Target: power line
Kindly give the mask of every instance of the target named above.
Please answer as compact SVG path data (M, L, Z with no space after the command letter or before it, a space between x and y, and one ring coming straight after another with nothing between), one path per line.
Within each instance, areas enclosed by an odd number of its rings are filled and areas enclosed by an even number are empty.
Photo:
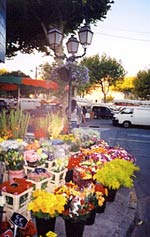
M126 29L115 28L113 27L109 27L109 29L107 27L107 30L111 30L119 31L131 33L142 34L150 34L150 32L139 31L135 31Z
M96 33L98 34L110 37L123 39L137 41L146 42L150 42L150 39L141 39L129 37L124 36L120 36L111 34L104 33L98 32L100 33Z

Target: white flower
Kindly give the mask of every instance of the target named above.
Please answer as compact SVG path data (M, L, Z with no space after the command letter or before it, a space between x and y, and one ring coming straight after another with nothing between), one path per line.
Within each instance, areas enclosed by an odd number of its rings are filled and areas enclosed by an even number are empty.
M7 151L9 149L15 149L19 150L25 148L23 147L27 146L27 143L21 139L18 139L14 140L6 140L0 143L0 147L2 151Z
M90 139L99 139L100 137L100 136L99 132L95 130L90 128L86 129L80 128L74 128L72 131L72 132L76 138L80 140L81 141L86 141Z

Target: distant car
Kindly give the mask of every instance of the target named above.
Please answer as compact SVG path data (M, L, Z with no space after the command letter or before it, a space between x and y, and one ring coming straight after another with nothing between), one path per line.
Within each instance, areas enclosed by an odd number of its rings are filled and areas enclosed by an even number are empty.
M93 106L92 109L93 114L93 118L98 119L112 119L113 115L113 113L111 109L107 107L103 106Z
M0 100L0 113L3 109L7 110L8 109L7 104L5 101L6 100Z

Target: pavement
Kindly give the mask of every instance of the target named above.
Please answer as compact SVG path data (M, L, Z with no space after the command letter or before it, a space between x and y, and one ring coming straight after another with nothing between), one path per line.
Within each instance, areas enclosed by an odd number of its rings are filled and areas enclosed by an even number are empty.
M85 226L84 231L83 237L130 237L135 223L136 218L137 200L137 199L134 188L130 189L124 188L120 188L117 192L114 202L106 202L106 207L104 213L97 213L96 216L95 222L94 224L89 226ZM56 221L55 230L55 231L58 235L58 237L66 237L65 232L65 226L64 222L61 217L57 217Z

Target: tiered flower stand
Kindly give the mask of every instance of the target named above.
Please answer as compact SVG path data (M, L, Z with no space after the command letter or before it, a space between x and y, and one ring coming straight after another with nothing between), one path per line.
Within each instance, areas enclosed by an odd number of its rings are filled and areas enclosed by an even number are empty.
M35 167L31 167L26 165L24 165L25 175L28 175L29 173L34 171L36 167L37 168L45 168L45 164L43 164L43 165Z
M31 196L33 189L33 187L30 188L20 194L17 195L8 193L3 191L1 192L2 194L6 199L6 203L3 210L4 211L2 219L4 220L2 221L9 220L13 213L14 212L20 213L21 214L27 218L29 220L31 217L30 211L27 210L27 206L28 204L31 200Z
M45 163L45 168L47 168L50 172L51 170L55 165L55 160L49 161L47 160Z
M34 185L33 189L35 190L36 189L46 189L44 190L49 191L50 187L50 185L51 177L49 178L45 178L40 181L35 181L31 179L28 179L28 181L32 182Z
M53 170L51 170L52 177L50 181L49 188L49 190L47 191L53 192L54 188L55 188L64 184L65 184L65 178L67 170L65 167L65 169L61 170L63 171L57 172Z

